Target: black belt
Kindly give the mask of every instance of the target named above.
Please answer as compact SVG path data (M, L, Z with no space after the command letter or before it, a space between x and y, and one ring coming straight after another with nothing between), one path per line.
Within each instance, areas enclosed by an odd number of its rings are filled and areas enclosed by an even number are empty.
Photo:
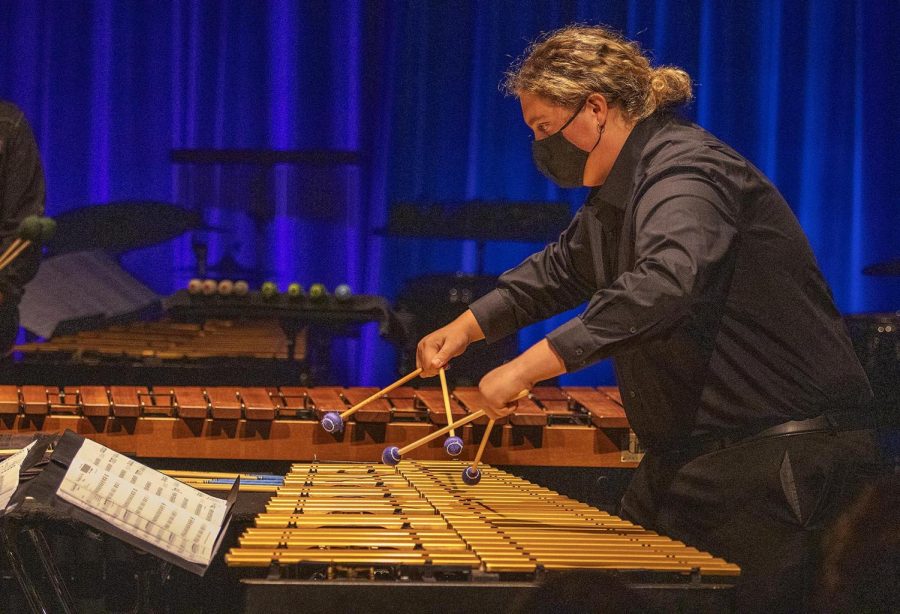
M768 438L797 434L819 432L828 432L832 433L876 428L874 414L866 410L845 410L841 411L830 411L811 419L787 421L752 433L745 431L710 437L696 438L688 441L686 445L660 452L665 455L685 457L695 457L721 450L732 446Z

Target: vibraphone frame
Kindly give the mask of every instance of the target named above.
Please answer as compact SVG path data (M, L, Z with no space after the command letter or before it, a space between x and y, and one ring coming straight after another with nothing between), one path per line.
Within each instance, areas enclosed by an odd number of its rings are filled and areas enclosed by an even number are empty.
M377 388L303 387L258 388L234 386L74 386L0 385L0 433L61 432L68 429L130 456L148 458L264 460L300 461L317 459L351 461L377 460L386 444L402 445L420 438L448 422L439 388L400 388L359 410L340 435L326 433L317 422L327 411L341 411L376 392ZM484 455L484 462L503 465L634 467L641 457L615 388L565 388L537 387L530 398L521 400L516 413L496 423ZM454 420L483 407L483 400L475 387L454 389L452 413ZM469 450L464 457L474 453L488 420L479 419L459 431ZM446 459L440 440L415 451L414 458L425 460Z

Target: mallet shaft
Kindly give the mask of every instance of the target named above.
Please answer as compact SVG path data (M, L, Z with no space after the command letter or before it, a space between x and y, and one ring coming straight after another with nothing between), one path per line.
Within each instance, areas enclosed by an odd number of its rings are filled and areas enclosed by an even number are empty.
M447 433L452 429L458 428L481 417L485 414L484 410L479 410L464 417L454 423L451 423L444 427L418 440L413 442L402 448L398 452L401 456Z
M340 418L345 419L366 405L391 391L415 378L422 372L422 367L417 369L377 392L367 398L341 413Z
M486 412L483 410L479 410L466 416L455 422L451 422L446 426L430 434L399 449L397 453L401 456L447 433L452 429L458 428L483 416ZM524 397L528 396L529 392L526 388L509 402L512 403ZM486 442L483 439L482 448Z
M452 424L453 420L450 404L449 392L446 377L445 370L442 366L439 371L439 375L443 396L443 400L448 424ZM455 429L451 429L449 432L450 436L455 436Z
M25 240L20 243L18 247L14 250L12 254L5 259L0 259L0 270L2 270L8 266L26 249L31 245L31 241Z
M1 263L8 259L11 253L22 243L22 239L16 237L11 243L4 251L0 257L0 263Z
M474 460L470 469L475 470L478 466L480 462L492 429L495 423L494 419L491 418L485 430L480 444Z

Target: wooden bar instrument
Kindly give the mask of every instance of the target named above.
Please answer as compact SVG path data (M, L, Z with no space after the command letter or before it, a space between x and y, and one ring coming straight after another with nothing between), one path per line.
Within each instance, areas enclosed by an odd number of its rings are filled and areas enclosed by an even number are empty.
M448 421L442 389L398 386L357 411L345 421L343 434L337 437L324 431L318 422L329 412L341 413L380 391L370 388L331 386L310 387L294 386L271 387L188 385L0 385L0 434L60 433L68 429L135 458L161 458L308 461L319 459L372 462L379 458L388 443L401 448L417 441L416 457L425 461L446 458L445 442L436 439L450 432L449 428L422 444L421 439L449 426L475 453L488 420L482 411L487 404L475 387L458 387L449 391L452 421ZM516 412L497 420L483 449L482 461L494 464L633 468L640 459L640 450L614 388L535 387L530 396L519 400Z

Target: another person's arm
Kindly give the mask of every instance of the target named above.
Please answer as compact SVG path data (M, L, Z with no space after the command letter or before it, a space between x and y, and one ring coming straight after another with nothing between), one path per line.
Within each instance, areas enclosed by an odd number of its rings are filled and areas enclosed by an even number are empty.
M29 125L22 112L9 105L4 105L0 112L0 122L5 123L0 128L0 148L0 216L0 251L5 250L15 239L19 225L24 218L30 215L44 215L45 185L38 149ZM21 253L12 264L0 271L0 292L4 305L17 305L21 298L23 286L36 275L40 260L40 252L37 246L32 245Z

